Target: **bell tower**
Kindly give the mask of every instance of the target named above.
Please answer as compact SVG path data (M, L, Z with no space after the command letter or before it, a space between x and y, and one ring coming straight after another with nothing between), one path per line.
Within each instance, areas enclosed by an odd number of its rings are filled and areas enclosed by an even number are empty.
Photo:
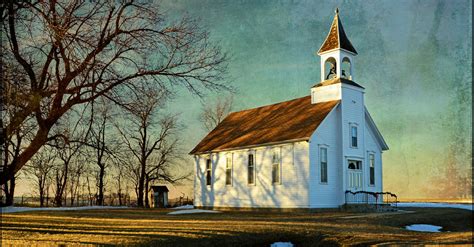
M321 82L327 80L335 78L343 78L351 80L354 80L353 58L358 54L347 37L339 17L339 10L336 9L334 18L328 34L325 40L317 53L321 58Z
M344 92L352 91L357 92L363 95L364 91L363 87L354 82L354 58L357 54L357 52L347 37L341 22L338 9L336 9L334 18L327 36L317 53L320 57L321 61L321 82L311 88L311 98L313 104L323 102L335 100L344 100L344 95L348 95Z

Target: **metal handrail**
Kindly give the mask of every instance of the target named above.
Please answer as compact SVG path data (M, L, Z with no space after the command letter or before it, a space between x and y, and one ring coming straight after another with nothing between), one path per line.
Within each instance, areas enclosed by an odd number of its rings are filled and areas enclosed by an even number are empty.
M396 194L389 192L383 192L361 191L357 191L353 192L349 190L346 190L345 195L345 200L347 204L360 204L364 203L369 204L369 202L373 202L371 200L375 201L375 204L379 204L379 199L381 196L382 200L381 203L394 203L395 208L397 206L398 198ZM348 195L352 195L353 198L348 198ZM361 195L363 196L358 196Z

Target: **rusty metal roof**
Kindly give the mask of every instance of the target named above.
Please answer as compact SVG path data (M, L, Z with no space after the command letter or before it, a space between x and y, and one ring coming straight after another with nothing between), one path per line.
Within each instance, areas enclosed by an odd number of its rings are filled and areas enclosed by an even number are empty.
M339 17L338 9L336 9L336 13L329 32L326 38L318 52L318 56L319 55L324 52L335 49L339 48L357 54L357 52L347 37Z
M189 154L197 154L241 148L250 147L258 145L308 140L312 134L329 113L339 102L339 100L319 103L315 104L311 104L311 96L308 96L279 103L246 110L231 113L192 150Z

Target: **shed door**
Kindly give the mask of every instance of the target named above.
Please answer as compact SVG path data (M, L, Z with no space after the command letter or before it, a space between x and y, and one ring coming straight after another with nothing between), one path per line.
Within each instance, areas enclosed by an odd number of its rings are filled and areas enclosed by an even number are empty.
M160 192L158 196L158 207L162 208L165 207L164 198L164 193L162 192Z
M347 177L348 179L347 183L348 187L348 190L353 191L358 191L362 190L363 184L362 162L357 160L348 160L348 167L347 171L348 171Z

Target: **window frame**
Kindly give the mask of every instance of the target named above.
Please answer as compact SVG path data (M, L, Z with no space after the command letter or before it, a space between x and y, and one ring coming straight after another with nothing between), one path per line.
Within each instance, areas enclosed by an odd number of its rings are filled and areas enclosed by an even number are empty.
M275 185L281 185L282 183L282 162L281 147L277 147L272 150L271 170L271 174L272 184ZM275 181L274 173L275 169L274 171L275 166L277 166L278 181ZM277 156L278 161L276 163L275 160L275 153Z
M359 135L358 124L356 123L350 123L349 126L349 147L352 148L356 149L358 148L359 140ZM355 144L357 145L353 145L354 143L353 137L354 139L353 133L353 129L355 129Z
M228 153L226 154L225 171L225 185L228 186L233 186L233 153ZM228 182L228 178L229 174L228 175L228 170L230 170L230 183L226 183ZM229 159L230 161L230 166L228 166L229 164Z
M328 177L329 174L328 169L328 150L329 146L325 145L320 145L319 148L319 183L322 184L327 185L329 180ZM325 179L327 180L323 181L323 165L324 163ZM323 163L323 150L325 150L325 160Z
M205 170L206 186L211 186L212 184L212 161L211 157L208 157L204 160L206 160L205 166Z
M247 157L247 185L251 186L255 186L256 184L256 164L255 152L251 151L252 152L248 152ZM252 168L252 183L250 183L250 167L253 167ZM252 166L251 166L250 161L252 160ZM249 157L252 156L252 159Z
M368 185L371 186L375 186L375 153L371 152L370 151L368 156L369 168L369 181Z

